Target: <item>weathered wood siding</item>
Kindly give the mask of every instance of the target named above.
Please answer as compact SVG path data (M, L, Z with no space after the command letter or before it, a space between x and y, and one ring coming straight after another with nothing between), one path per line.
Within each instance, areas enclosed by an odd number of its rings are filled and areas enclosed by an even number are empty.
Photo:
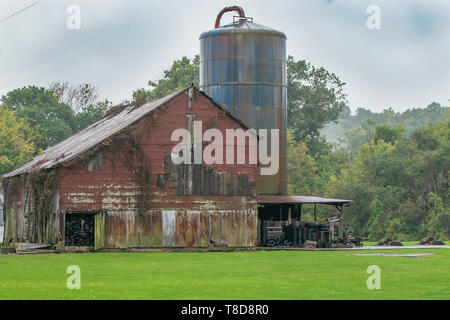
M54 186L57 176L57 169L53 169L48 171L37 174L26 174L21 176L4 179L3 186L5 193L4 213L5 215L5 230L4 245L8 246L12 246L16 243L27 242L60 245L62 238L60 220L61 216L58 209L59 201L57 190Z

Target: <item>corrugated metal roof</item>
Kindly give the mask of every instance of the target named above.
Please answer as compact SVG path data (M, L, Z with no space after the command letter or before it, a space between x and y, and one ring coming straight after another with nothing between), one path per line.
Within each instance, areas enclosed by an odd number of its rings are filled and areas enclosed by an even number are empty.
M300 204L311 204L316 203L320 204L337 205L343 205L348 204L352 202L352 200L334 199L318 197L302 196L281 196L275 195L273 196L258 196L258 203L263 204L284 204L282 203L293 204L297 203Z
M40 169L48 169L56 166L58 164L73 159L92 148L111 136L137 121L152 111L168 102L191 87L191 86L180 90L163 98L148 103L139 107L131 106L127 107L118 114L114 116L104 118L94 124L63 141L48 149L28 163L16 170L5 175L3 175L7 178Z

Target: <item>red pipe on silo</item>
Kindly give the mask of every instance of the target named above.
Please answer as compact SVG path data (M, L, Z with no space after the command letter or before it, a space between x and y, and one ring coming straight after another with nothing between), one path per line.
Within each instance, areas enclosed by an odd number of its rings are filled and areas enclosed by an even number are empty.
M224 14L228 12L234 11L238 13L241 18L245 18L245 13L242 7L238 6L231 6L223 9L218 15L216 19L215 25L215 29L219 28L220 26L220 21L223 15Z

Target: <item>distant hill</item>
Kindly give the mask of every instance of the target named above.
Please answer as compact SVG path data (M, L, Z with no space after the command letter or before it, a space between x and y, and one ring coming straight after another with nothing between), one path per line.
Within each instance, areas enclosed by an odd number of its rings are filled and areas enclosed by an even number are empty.
M364 140L370 140L376 126L381 124L393 126L402 125L405 129L405 135L407 136L416 129L425 125L430 122L435 123L439 121L447 108L435 102L433 102L425 108L417 108L409 109L401 113L394 112L391 108L387 109L380 113L376 113L364 108L358 108L354 115L351 114L350 109L347 109L341 114L337 123L331 123L327 125L321 130L321 134L325 136L327 141L338 144L342 146L347 146L354 135L366 138L361 138L361 143Z

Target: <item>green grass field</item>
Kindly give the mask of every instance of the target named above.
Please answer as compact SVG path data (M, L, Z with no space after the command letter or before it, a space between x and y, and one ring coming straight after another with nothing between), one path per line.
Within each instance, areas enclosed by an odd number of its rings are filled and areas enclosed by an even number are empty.
M450 299L450 249L403 250L361 251L288 251L173 253L106 253L0 256L0 299ZM81 269L81 290L66 289L66 268L70 265L78 265ZM365 284L369 275L365 272L369 265L378 265L381 269L381 290L369 290ZM430 257L362 257L349 254L389 252L402 253L435 253Z

